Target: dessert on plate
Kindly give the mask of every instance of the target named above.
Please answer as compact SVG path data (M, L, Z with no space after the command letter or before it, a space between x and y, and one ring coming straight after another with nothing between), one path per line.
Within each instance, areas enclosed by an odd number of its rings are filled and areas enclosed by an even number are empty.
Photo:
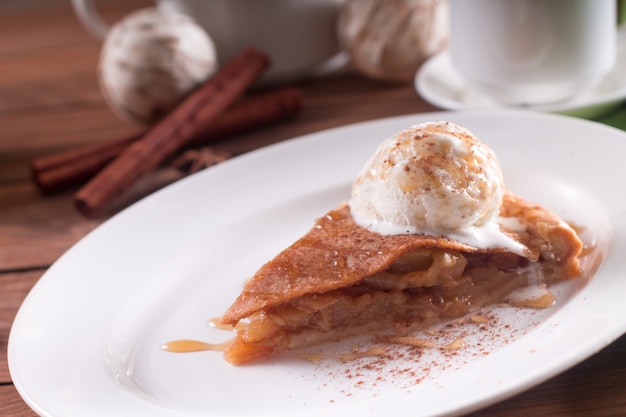
M533 286L545 287L581 274L580 257L583 245L575 231L556 214L506 190L501 169L493 152L467 129L449 122L432 122L413 126L383 141L353 184L351 198L320 218L307 233L260 268L246 284L239 296L221 318L223 324L236 326L236 337L225 350L225 360L237 365L268 358L280 352L363 334L404 335L448 319L460 317L487 305L509 302L517 289Z

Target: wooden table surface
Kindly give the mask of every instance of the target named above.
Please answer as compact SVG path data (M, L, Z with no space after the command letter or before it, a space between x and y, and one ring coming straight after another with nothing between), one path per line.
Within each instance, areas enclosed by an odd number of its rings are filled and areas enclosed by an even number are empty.
M60 255L106 218L85 219L74 210L71 202L72 190L49 196L41 196L30 177L29 163L34 157L87 144L111 140L137 131L138 127L119 119L108 109L99 92L95 71L100 47L99 42L89 37L77 22L68 4L57 0L44 7L25 7L29 2L14 2L0 9L0 415L13 417L35 415L21 399L12 383L7 357L7 345L13 318L29 290ZM346 124L377 118L436 110L420 98L410 85L388 85L370 81L348 72L302 84L306 103L303 111L294 119L275 126L233 138L219 146L233 152L242 152L299 135ZM600 352L572 369L526 392L471 415L477 417L550 416L591 417L626 416L626 337L622 337ZM111 2L103 8L106 18L113 21L134 8L150 2Z

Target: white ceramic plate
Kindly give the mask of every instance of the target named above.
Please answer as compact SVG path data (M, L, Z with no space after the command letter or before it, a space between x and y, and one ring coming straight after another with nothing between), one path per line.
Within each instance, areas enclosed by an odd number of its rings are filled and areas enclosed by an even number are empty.
M427 60L420 68L416 74L415 81L415 87L417 91L425 100L438 107L450 110L512 108L516 106L499 103L481 92L471 87L453 67L448 51L445 50ZM626 42L621 42L618 47L616 62L614 69L596 84L573 99L556 103L531 106L524 106L524 109L546 112L558 113L587 118L593 118L605 113L626 99Z
M462 414L514 395L578 363L616 339L626 330L626 262L626 198L622 188L626 181L626 135L614 129L570 118L521 112L492 111L471 113L433 113L379 120L325 131L269 147L232 160L181 181L132 206L93 231L58 260L32 289L15 319L9 342L9 366L16 388L30 406L41 415L59 417L128 416L378 416L400 415L433 416ZM557 288L558 306L538 312L508 308L481 312L482 319L444 328L430 336L439 347L409 352L398 346L393 360L366 358L345 363L333 360L316 363L285 357L254 366L232 367L216 352L174 354L159 349L164 342L184 338L218 342L228 336L208 326L207 320L221 314L238 294L242 284L259 266L306 231L317 217L349 197L350 183L381 140L417 122L445 119L463 124L494 148L504 169L509 188L552 209L585 228L584 239L606 257L595 277L587 283L576 280ZM461 338L467 346L457 351L445 348ZM331 345L320 349L337 353L352 346Z

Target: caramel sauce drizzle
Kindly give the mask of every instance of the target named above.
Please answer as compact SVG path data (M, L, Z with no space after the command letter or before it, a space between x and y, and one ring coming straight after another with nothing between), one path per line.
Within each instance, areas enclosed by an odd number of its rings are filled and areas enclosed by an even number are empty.
M186 339L181 339L168 342L162 345L161 349L169 352L178 353L186 353L204 351L215 351L224 352L229 347L232 342L232 340L217 344L208 343L196 340Z
M192 339L181 339L179 340L174 340L166 343L161 346L162 350L175 353L186 353L204 351L216 351L223 352L232 344L234 339L221 343L214 344ZM209 325L214 328L227 331L237 331L242 329L248 324L240 322L235 326L221 323L220 317L209 319Z

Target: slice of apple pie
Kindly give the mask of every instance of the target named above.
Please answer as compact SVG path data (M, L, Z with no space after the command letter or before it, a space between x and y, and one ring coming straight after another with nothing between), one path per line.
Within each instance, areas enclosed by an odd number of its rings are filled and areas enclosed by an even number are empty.
M549 285L579 275L582 243L573 229L555 214L504 189L501 171L493 152L462 127L445 121L414 126L384 141L366 165L354 184L350 202L341 204L318 220L310 231L262 267L246 284L241 294L221 318L224 324L238 325L235 339L225 351L225 359L236 365L269 357L281 351L305 347L364 333L405 334L447 319L459 317L486 305L507 302L509 295L517 289L531 285Z

